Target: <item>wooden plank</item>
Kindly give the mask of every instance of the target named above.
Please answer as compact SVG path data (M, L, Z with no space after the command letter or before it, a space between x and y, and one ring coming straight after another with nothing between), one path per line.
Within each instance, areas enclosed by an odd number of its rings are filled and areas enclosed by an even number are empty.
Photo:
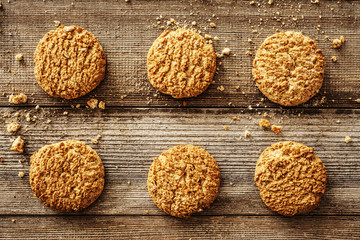
M172 217L146 216L48 216L40 217L18 216L9 216L1 218L0 223L1 228L0 237L4 239L47 239L70 238L101 239L193 239L360 239L360 216L346 216L298 217L288 218L277 216L278 217L258 216L234 216L194 217L187 220L176 219ZM10 220L16 219L15 224Z
M23 92L29 95L29 105L54 106L65 106L83 104L92 97L96 97L107 102L108 106L166 106L175 107L183 104L183 100L177 100L156 92L148 82L146 74L146 54L152 43L162 31L157 24L156 18L162 15L161 25L166 27L166 21L173 17L182 26L196 20L199 29L204 33L219 37L220 41L214 41L216 51L220 52L225 47L231 48L232 56L219 59L218 63L222 62L214 82L203 95L186 100L188 106L201 107L217 107L278 106L268 101L256 88L251 77L252 57L247 56L246 51L255 52L265 38L274 33L276 29L301 31L317 40L319 46L325 53L327 65L324 84L320 93L304 107L336 107L359 108L360 105L352 100L359 98L360 81L357 80L360 73L360 23L357 15L360 11L358 1L342 1L340 5L335 1L323 1L319 4L312 4L308 1L276 1L271 6L265 1L256 1L260 6L251 6L248 1L213 0L209 1L180 1L172 0L162 2L145 0L128 3L124 1L77 1L72 5L73 0L59 1L23 1L3 1L3 8L0 12L1 19L0 26L0 89L4 96L0 96L0 105L5 106L9 105L7 96L15 92ZM66 25L75 24L86 28L98 37L106 52L108 62L107 77L99 87L86 97L71 101L65 101L53 98L44 93L36 83L33 74L33 52L39 40L45 33L54 28L53 20L59 20ZM343 47L337 50L333 49L330 41L325 39L326 35L331 40L340 36L344 36L346 41ZM13 56L18 53L24 53L24 62L18 63ZM217 24L217 28L209 28L209 19ZM338 63L332 63L330 58L335 55L338 59ZM217 90L219 86L224 86L224 91ZM119 98L128 95L123 101ZM323 96L327 101L321 103ZM249 37L254 43L248 42ZM240 89L236 90L237 85Z
M274 215L262 202L253 180L255 165L258 157L265 148L274 142L288 140L298 141L308 146L313 146L317 155L323 160L328 171L328 189L319 207L311 215L360 215L360 164L359 160L360 146L360 135L359 110L317 110L309 109L287 110L210 109L184 108L114 108L103 111L86 109L56 108L24 109L16 108L0 108L0 123L3 133L0 137L0 155L4 160L0 165L0 214L27 214L52 215L57 213L43 206L32 194L28 179L28 160L30 155L45 144L49 144L68 139L76 139L81 140L93 146L102 158L106 171L106 182L105 189L99 200L81 214L134 215L143 215L147 210L153 215L164 215L154 204L146 189L147 172L153 158L170 147L180 144L193 144L201 146L208 150L219 163L222 179L219 197L209 210L204 211L201 215ZM4 132L7 123L15 119L15 112L22 113L19 119L22 129L20 133L26 140L26 154L20 154L9 151L10 145L9 138L15 138ZM283 130L279 135L260 129L258 122L264 112L269 112L271 123L283 126ZM37 116L37 121L29 123L24 118L25 110L33 117ZM90 139L95 138L99 133L102 137L98 145L91 144ZM246 129L251 132L251 137L246 139L242 138ZM354 140L347 144L344 140L344 136L349 136ZM22 179L17 176L19 171L24 171L26 177ZM225 124L230 130L224 131ZM49 124L45 123L49 119L53 121ZM23 162L24 167L19 164L19 160ZM239 120L233 121L235 115ZM62 115L65 110L68 114Z

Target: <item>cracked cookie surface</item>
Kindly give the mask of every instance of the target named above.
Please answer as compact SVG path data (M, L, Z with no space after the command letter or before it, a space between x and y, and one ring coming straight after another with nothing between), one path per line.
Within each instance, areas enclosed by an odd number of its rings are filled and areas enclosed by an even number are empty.
M70 26L61 26L54 30L48 32L40 41L35 51L34 57L35 65L34 72L38 83L45 92L54 97L58 97L66 99L72 99L80 97L88 93L97 87L100 82L104 79L106 67L106 58L102 47L96 37L91 33L80 27Z
M148 76L151 84L160 92L170 95L175 98L185 98L194 97L205 91L211 83L216 70L216 55L212 44L207 43L201 35L191 30L180 28L175 31L166 30L157 38L148 52L147 61Z
M44 205L56 210L63 212L77 212L91 205L100 195L104 186L104 178L105 174L103 164L95 150L79 141L69 140L51 145L46 145L32 155L30 159L30 184L34 193Z
M308 213L317 207L321 198L325 191L327 180L327 175L325 167L321 159L314 155L314 149L295 142L280 142L272 145L264 150L260 156L257 163L255 173L255 181L260 191L260 195L265 204L272 210L286 216L290 216Z
M252 74L258 88L268 99L276 103L286 106L295 106L306 102L318 93L322 85L325 67L325 60L322 51L318 49L315 41L303 35L299 32L292 32L280 32L268 37L257 51L253 64Z
M183 218L188 218L191 214L202 211L204 209L209 207L212 202L217 198L220 181L220 171L216 161L207 151L200 147L189 145L179 145L164 152L158 157L155 158L149 170L147 184L148 190L153 200L157 206L165 212L173 216Z

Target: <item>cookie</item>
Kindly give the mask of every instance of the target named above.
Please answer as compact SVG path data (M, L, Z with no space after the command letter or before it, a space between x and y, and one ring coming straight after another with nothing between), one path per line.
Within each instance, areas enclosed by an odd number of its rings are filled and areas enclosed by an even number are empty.
M216 55L212 44L206 42L204 38L199 34L193 31L184 28L180 28L174 31L165 30L155 41L148 52L147 61L148 76L151 84L160 92L170 95L175 98L187 98L197 96L206 90L211 83L216 70Z
M271 101L284 106L295 106L306 102L319 92L324 78L325 62L324 56L321 50L317 48L316 42L298 32L288 32L280 32L273 35L266 39L257 52L253 64L252 74L256 84L260 91Z
M191 214L202 211L204 209L209 207L212 202L217 198L220 181L220 171L216 161L207 151L200 147L189 145L179 145L164 152L158 157L154 159L149 171L147 183L148 190L153 200L157 206L165 212L173 216L181 218L188 218Z
M30 185L36 197L45 205L61 212L77 212L91 205L100 195L104 186L104 176L105 176L103 164L95 150L79 141L69 140L50 145L46 145L32 155L30 159Z
M80 97L88 93L98 86L98 84L105 78L106 62L105 54L102 47L96 37L91 33L80 27L70 26L61 26L54 30L48 32L40 41L37 47L34 55L35 67L34 72L38 83L45 92L54 97L58 97L66 99L72 99Z
M258 159L255 172L255 181L260 191L260 195L264 203L272 210L286 216L290 216L308 213L317 207L321 198L325 191L327 180L327 175L325 167L321 159L314 155L314 149L295 142L288 142L276 143L265 149Z

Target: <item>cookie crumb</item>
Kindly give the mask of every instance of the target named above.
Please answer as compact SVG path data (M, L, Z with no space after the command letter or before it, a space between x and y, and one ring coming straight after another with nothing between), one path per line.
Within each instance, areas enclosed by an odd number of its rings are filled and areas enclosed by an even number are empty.
M218 87L217 86L217 90L222 91L224 91L224 87L222 85Z
M88 106L93 109L97 108L98 104L98 99L89 99L91 100L87 101Z
M271 128L271 130L277 134L282 130L282 127L280 126L272 125Z
M216 41L220 40L219 39L219 37L215 36L214 39Z
M149 210L145 210L145 214L149 214Z
M23 54L17 54L15 57L16 60L19 61L23 60Z
M269 128L271 124L270 123L269 121L265 119L261 119L259 122L260 127L265 128Z
M196 26L197 24L196 20L195 22L194 20L192 23L193 26Z
M31 118L30 113L27 113L25 117L27 122L30 122L31 120Z
M274 1L275 0L269 0L268 3L269 4L271 5Z
M24 140L19 136L18 138L13 141L15 142L13 142L10 150L13 151L20 152L18 153L23 153L24 149L23 150L24 144Z
M264 117L268 117L269 116L268 113L264 113L263 116Z
M19 172L18 175L21 179L22 178L25 176L24 172Z
M352 141L352 140L349 136L345 136L345 142L348 143Z
M333 62L336 62L337 60L336 56L332 56L331 59Z
M205 36L205 40L206 38L208 40L212 38L211 35L205 34L204 38Z
M63 115L68 115L68 113L69 112L65 111L64 110Z
M12 122L8 124L7 127L7 131L10 133L14 133L18 131L20 127L20 125L16 122Z
M25 94L21 93L18 95L10 95L9 98L9 102L13 104L15 104L26 103L27 101L27 96Z
M10 220L14 223L16 223L16 219L14 219Z
M334 39L333 42L333 47L336 48L340 48L344 42L345 40L343 36L340 36L339 39Z
M353 101L356 101L354 102L360 103L360 98Z
M228 130L228 126L224 125L226 126L223 126L224 130L227 131Z
M131 182L129 181L126 183L129 185L131 185Z
M105 104L106 106L105 102L101 101L100 101L98 105L99 108L105 110Z
M61 23L60 21L55 20L54 23L55 23L55 27L59 27Z
M96 139L91 139L91 142L95 144L98 144L98 140Z
M222 54L225 55L230 55L231 51L229 48L225 48L222 50Z
M79 104L78 104L74 107L79 108L82 106Z
M213 28L216 28L216 24L212 22L210 22L210 26Z
M251 136L251 133L247 130L245 130L244 135L245 138L247 138Z
M3 158L1 156L0 158L0 162L3 162Z

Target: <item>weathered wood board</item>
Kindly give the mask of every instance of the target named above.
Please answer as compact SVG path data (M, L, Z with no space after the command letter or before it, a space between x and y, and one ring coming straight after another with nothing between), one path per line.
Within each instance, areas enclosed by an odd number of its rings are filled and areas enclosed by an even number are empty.
M23 235L18 232L26 232L26 239L72 238L101 239L106 235L106 239L209 239L286 239L357 239L360 234L359 227L360 222L358 216L341 216L335 217L315 216L311 218L305 217L296 217L291 219L287 218L263 216L224 216L194 217L188 220L175 219L170 217L148 216L87 216L86 218L78 216L69 216L33 217L30 222L28 217L21 216L17 218L16 224L11 223L12 217L6 217L0 225L4 231L0 233L0 237L7 239L23 239ZM102 229L106 229L105 233Z
M334 1L323 1L319 4L311 4L310 0L296 1L280 1L270 6L264 1L254 1L261 2L260 7L250 5L248 1L146 1L132 1L128 4L121 0L118 1L12 1L5 3L0 13L0 38L0 72L2 84L1 89L5 96L0 97L0 105L8 105L7 95L19 91L31 95L32 105L63 106L78 103L85 103L92 95L106 101L109 106L180 106L184 100L175 100L170 97L157 93L148 82L146 74L146 54L152 43L162 31L159 26L167 26L166 22L172 17L181 25L189 25L196 20L198 29L214 37L218 36L220 40L214 42L216 52L220 53L223 48L227 47L231 49L231 56L218 59L222 63L212 85L202 95L187 100L188 106L199 107L226 107L230 106L243 107L250 105L262 107L269 106L277 106L266 99L261 101L263 97L251 79L252 56L246 55L247 50L254 53L266 37L274 33L276 29L301 31L315 39L325 55L327 64L323 88L317 96L304 106L309 107L340 107L359 108L359 104L352 100L359 99L360 51L360 23L358 18L360 7L357 1L342 1L341 5ZM54 20L59 20L62 24L82 26L92 32L99 40L107 55L108 65L106 78L97 89L87 96L70 102L52 98L42 91L33 76L33 54L38 42L47 31L55 29ZM342 49L333 49L331 41L341 35L345 36L346 41ZM18 53L24 53L24 61L19 64L14 57ZM209 20L217 24L216 28L210 28ZM336 56L338 60L335 64L331 60L331 56ZM163 16L158 26L156 18ZM323 95L328 100L320 104ZM128 95L123 102L119 96ZM224 86L224 91L217 90L219 86ZM249 37L253 42L249 43ZM236 90L237 85L240 89Z
M31 192L28 179L28 156L45 144L67 139L78 139L90 144L97 150L103 161L106 171L106 183L104 191L98 201L89 208L76 215L97 215L132 216L132 221L136 221L134 216L155 216L164 215L154 204L146 189L146 175L152 159L168 148L180 144L192 143L206 148L218 161L222 175L222 182L219 196L211 208L203 212L198 216L272 216L282 221L280 217L268 210L262 202L253 180L255 165L258 157L262 150L272 143L285 140L295 140L315 148L316 153L324 162L328 171L328 188L319 208L308 216L309 221L315 216L358 216L360 212L360 165L358 159L360 151L359 139L360 126L359 119L360 110L322 110L300 109L295 111L281 110L204 109L191 109L115 108L104 111L85 109L40 108L39 110L25 109L38 119L33 124L26 124L24 117L19 117L20 123L24 126L20 133L27 141L26 152L23 156L9 151L11 134L4 134L0 139L0 153L4 160L0 166L0 174L3 178L0 190L4 195L0 199L0 214L14 216L51 216L59 214L43 206ZM278 135L272 132L261 129L258 122L264 112L269 113L271 122L283 126L283 131ZM13 116L15 112L19 112L24 116L24 111L17 108L5 108L0 114ZM99 133L102 137L98 144L91 144L91 139L96 137ZM345 135L352 136L353 142L348 144L344 142ZM24 171L26 176L23 180L17 176L19 171ZM245 129L252 133L246 140L243 136ZM1 122L3 126L15 117L9 117ZM223 126L228 126L228 131L224 130ZM51 124L46 123L48 119L52 120ZM292 221L288 218L282 218L286 221ZM62 115L65 110L69 115ZM235 115L239 120L233 121Z
M275 0L271 6L265 1L255 1L255 5L249 5L250 1L223 0L203 1L122 1L11 1L4 1L0 14L0 89L3 94L0 98L0 156L3 160L0 165L0 238L17 239L81 238L106 239L211 239L360 239L360 104L353 100L360 99L360 25L359 21L360 5L358 1L320 1L319 5L307 1L287 1ZM274 33L276 29L301 31L315 39L325 54L327 65L323 87L318 95L307 103L295 108L283 109L267 100L257 89L251 78L252 56L247 56L246 51L254 53L266 37ZM104 163L106 174L106 185L103 193L93 205L79 214L61 214L43 206L31 191L28 178L29 158L32 153L44 145L68 139L77 139L91 145L100 155ZM206 92L195 98L180 101L156 92L148 82L146 75L146 55L149 48L171 17L182 26L197 22L196 28L221 40L213 42L217 52L228 46L232 54L217 60L219 69L213 83ZM33 52L40 38L48 31L55 28L54 19L66 25L74 24L86 28L97 36L107 55L108 66L106 79L90 94L79 99L68 101L52 98L42 91L33 76ZM315 148L315 152L324 162L328 171L327 191L316 210L306 216L287 218L271 212L262 202L253 179L256 162L261 151L274 142L292 140ZM147 172L153 159L171 146L188 143L201 146L210 152L219 163L222 180L219 197L210 208L187 220L176 219L166 215L156 207L146 189ZM284 127L280 134L261 129L258 122L266 111L271 123ZM12 139L19 135L26 139L25 154L20 154L9 151ZM16 106L8 104L8 95L22 92L27 94L30 100L27 104ZM85 108L86 102L93 97L106 102L107 110L93 110ZM22 127L17 135L6 133L6 124L16 119ZM332 48L331 40L343 35L346 43L338 50ZM19 63L14 59L17 53L24 54L24 61ZM90 143L98 134L102 136L98 144ZM29 113L34 121L26 122L25 113ZM352 143L344 143L345 135L352 138ZM244 130L250 131L251 137L244 139ZM26 174L24 178L17 177L20 170ZM210 28L209 21L216 23L217 28ZM332 63L331 56L337 56L338 62ZM21 117L13 116L18 111ZM70 106L81 105L79 109Z

